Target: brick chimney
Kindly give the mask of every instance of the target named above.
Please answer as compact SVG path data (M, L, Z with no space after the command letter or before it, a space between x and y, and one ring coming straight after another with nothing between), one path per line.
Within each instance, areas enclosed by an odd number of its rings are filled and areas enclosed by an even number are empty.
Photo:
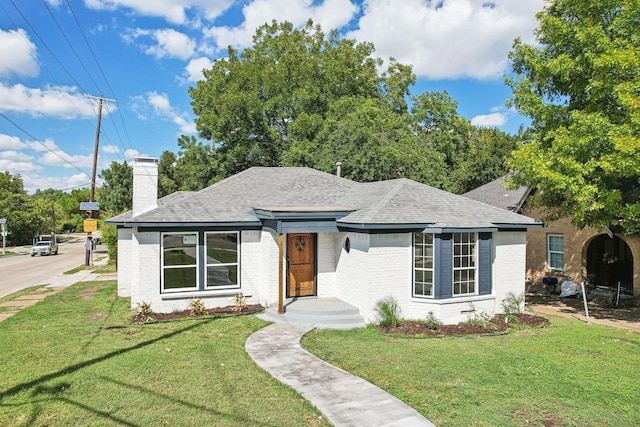
M137 157L134 159L133 172L133 203L132 216L134 217L154 209L157 207L158 179L158 159L147 157Z

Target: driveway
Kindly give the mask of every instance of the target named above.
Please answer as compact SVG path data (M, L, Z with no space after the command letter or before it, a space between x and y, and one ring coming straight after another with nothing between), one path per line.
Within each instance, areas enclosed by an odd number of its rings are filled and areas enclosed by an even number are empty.
M627 329L635 332L640 333L640 307L627 307L619 308L588 302L589 318L591 323L600 324L608 326ZM553 315L565 317L571 317L586 322L585 310L581 299L571 298L560 298L553 296L527 296L526 301L526 306L527 310L543 315Z

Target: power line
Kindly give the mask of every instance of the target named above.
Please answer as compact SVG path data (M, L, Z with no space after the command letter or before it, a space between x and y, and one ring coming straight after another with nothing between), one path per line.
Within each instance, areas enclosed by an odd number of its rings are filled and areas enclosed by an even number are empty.
M14 0L9 0L18 13L36 36L60 66L74 82L83 92L87 92L83 87L73 76L60 60L53 52L51 49L40 35L31 24L29 21L15 4Z
M66 159L61 156L45 144L40 141L35 137L23 128L13 121L7 117L4 113L0 112L0 116L2 117L15 127L21 131L34 141L38 143L53 154L83 174L91 178L91 175L90 175Z
M58 28L60 32L78 61L93 83L98 91L102 92L98 84L93 78L91 74L78 54L66 34L53 14L50 8L44 0L42 2L47 10L50 16Z
M84 40L99 70L112 94L116 99L118 98L107 77L102 68L98 59L89 42L77 16L74 11L69 0L66 0L69 9ZM118 105L118 112L130 147L133 151L133 146L125 123L123 114L118 102L116 100L116 104ZM111 117L112 123L114 118ZM115 121L114 123L114 128L115 126Z

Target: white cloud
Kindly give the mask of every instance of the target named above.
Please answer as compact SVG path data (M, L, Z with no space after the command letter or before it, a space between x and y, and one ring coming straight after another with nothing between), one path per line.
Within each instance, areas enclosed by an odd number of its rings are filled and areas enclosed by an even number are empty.
M101 146L100 150L104 153L107 154L116 154L120 152L120 149L116 146L112 144L107 145Z
M320 24L324 31L342 27L352 19L357 11L357 6L348 0L325 0L321 3L310 0L293 1L287 0L253 0L243 7L244 22L240 26L234 27L225 26L208 28L203 31L204 35L214 40L219 49L230 45L238 47L245 47L251 45L253 36L257 28L274 20L279 22L288 21L295 26L304 25L308 19L312 19L315 24Z
M189 16L192 16L194 21L198 21L201 16L209 20L213 20L224 12L233 4L233 0L152 0L85 0L86 7L101 10L115 10L119 8L129 9L142 16L160 17L171 23L180 24L186 24L189 20Z
M403 63L412 64L416 75L433 79L443 79L465 77L481 79L500 78L507 64L507 54L515 38L520 36L526 42L533 42L533 30L538 25L534 15L544 7L544 0L515 1L511 0L443 0L439 1L405 0L401 2L390 0L365 0L363 16L359 19L359 28L346 36L361 41L372 41L376 48L376 55L384 58L393 57Z
M35 44L31 42L28 35L23 29L4 31L0 29L0 58L4 58L0 63L0 76L6 77L12 75L27 77L36 77L39 73L39 67L36 48Z
M188 114L184 112L180 112L173 108L166 93L160 93L153 91L155 92L147 92L144 97L137 96L134 101L134 110L141 120L146 120L148 115L141 112L145 109L144 103L152 109L154 114L159 117L170 120L180 127L180 132L188 134L195 133L196 129L194 121L190 118Z
M187 82L196 82L203 79L204 77L202 72L204 69L208 69L212 67L213 63L209 58L205 57L193 58L185 68L185 72L182 74Z
M507 123L507 118L506 114L499 112L490 113L490 114L474 116L471 120L471 124L475 126L484 127L498 127L502 126Z
M30 161L17 161L12 159L8 159L0 158L0 171L9 171L13 174L19 174L24 177L28 174L32 172L39 171L43 169L42 167Z
M68 168L76 167L82 169L91 169L93 161L93 154L83 155L71 155L62 150L52 139L47 139L43 142L39 141L31 141L26 143L27 146L36 152L39 153L37 159L38 162L48 166L60 166Z
M186 60L193 56L196 50L196 45L195 41L183 33L170 28L154 30L146 30L138 28L130 31L121 37L127 42L132 43L140 38L147 37L153 39L154 44L150 45L142 45L141 47L145 53L152 55L159 59L164 58L177 58L182 60Z
M66 119L82 117L93 117L95 114L90 102L74 88L65 86L48 86L44 89L36 88L29 88L21 84L10 86L0 83L0 111L4 112L10 111L28 114L35 117L40 116L49 116Z
M133 159L136 157L140 156L140 152L138 150L132 149L127 149L124 154L127 159Z
M90 187L90 178L85 175L80 173L68 176L61 175L53 176L32 173L22 176L25 190L32 195L37 189L45 189L52 188L71 191L72 189L86 187Z
M7 151L0 151L0 159L19 161L31 161L33 158L27 154L26 153L13 150L9 150Z
M0 149L19 150L26 148L26 144L25 144L17 137L4 134L0 134Z
M177 124L180 128L182 133L187 134L195 134L197 130L196 127L195 122L192 120L188 120L183 117L179 116L174 116L173 118L173 122Z
M44 168L34 162L34 157L21 151L11 150L0 151L0 171L9 171L13 174L19 174L23 177L34 172L40 171ZM25 144L19 148L26 148Z

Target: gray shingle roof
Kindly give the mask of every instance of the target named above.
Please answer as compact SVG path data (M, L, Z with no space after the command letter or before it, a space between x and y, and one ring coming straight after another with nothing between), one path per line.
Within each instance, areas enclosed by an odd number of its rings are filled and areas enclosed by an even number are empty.
M518 213L530 192L530 188L522 186L517 189L511 190L505 189L504 184L506 176L504 176L481 186L464 194L465 197L503 209Z
M352 211L337 222L345 226L366 225L412 225L419 224L445 228L468 228L489 227L504 224L525 226L533 226L537 223L530 218L500 209L406 179L367 183L360 183L308 168L289 167L277 168L254 167L226 179L198 192L192 193L175 201L160 203L158 208L134 218L113 217L109 222L122 224L128 220L138 225L187 224L261 224L254 209L304 211L309 212Z

